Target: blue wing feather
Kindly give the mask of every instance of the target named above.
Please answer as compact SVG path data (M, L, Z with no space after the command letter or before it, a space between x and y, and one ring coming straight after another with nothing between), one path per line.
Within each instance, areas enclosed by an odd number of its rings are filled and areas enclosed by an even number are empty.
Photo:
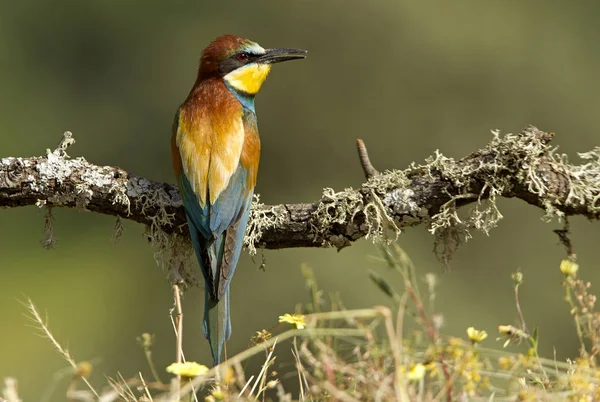
M246 197L248 192L246 185L246 171L240 164L231 178L228 185L212 206L210 217L210 229L213 234L221 234L239 219L240 209L241 204Z
M212 205L208 203L202 208L185 174L180 175L179 181L194 249L205 278L213 288L214 296L219 297L218 288L228 287L243 244L243 238L247 222L253 191L248 191L246 184L246 170L240 165L230 180L226 188ZM234 225L236 226L236 235L229 253L230 257L227 262L227 267L222 266L223 259L227 237L225 232ZM218 283L221 279L225 279L225 283ZM228 272L218 272L223 268ZM212 254L207 259L207 253Z
M240 164L231 178L226 188L212 205L208 203L202 208L185 174L181 174L179 181L192 242L205 282L205 311L203 323L203 334L209 341L214 364L219 364L224 343L231 334L230 305L229 287L243 246L243 242L252 200L253 189L247 189L247 170Z
M203 207L201 206L195 193L189 181L183 172L179 178L179 187L182 194L183 201L187 217L192 223L195 229L199 231L204 238L210 238L211 232L209 224L210 208L208 203Z

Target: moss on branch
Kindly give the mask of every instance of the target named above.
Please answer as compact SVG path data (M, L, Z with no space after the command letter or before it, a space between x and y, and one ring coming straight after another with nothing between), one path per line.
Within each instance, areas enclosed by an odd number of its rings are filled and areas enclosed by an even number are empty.
M359 156L368 179L361 187L337 192L329 188L325 189L318 201L311 203L265 205L255 198L244 244L252 254L259 248L275 249L295 247L346 247L359 238L366 237L376 241L396 237L403 228L425 224L434 236L438 257L446 262L458 245L470 238L473 229L487 233L497 225L502 215L496 204L497 197L518 198L541 209L543 220L561 219L571 215L581 215L593 219L600 218L600 147L580 154L581 164L572 164L566 156L550 145L553 134L529 127L520 133L501 136L499 132L492 132L492 139L487 146L459 160L447 157L437 150L421 164L413 163L403 170L393 170L380 173L371 165L364 143L359 142ZM0 207L15 207L33 205L49 207L69 207L111 215L145 224L148 228L148 237L157 249L157 256L170 267L177 266L190 254L185 215L177 188L171 184L154 182L112 166L99 166L86 161L83 157L71 158L66 154L67 147L75 141L68 131L56 149L38 157L9 157L0 159ZM176 271L175 281L189 281L188 275L184 268ZM472 207L459 214L459 210L468 205Z

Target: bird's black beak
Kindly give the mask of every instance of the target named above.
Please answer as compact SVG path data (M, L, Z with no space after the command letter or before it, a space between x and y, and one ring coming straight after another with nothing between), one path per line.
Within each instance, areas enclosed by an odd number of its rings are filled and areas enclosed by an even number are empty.
M275 49L267 49L265 54L260 56L256 61L259 63L268 64L272 64L290 60L298 59L302 59L306 57L307 51L302 49L280 48Z

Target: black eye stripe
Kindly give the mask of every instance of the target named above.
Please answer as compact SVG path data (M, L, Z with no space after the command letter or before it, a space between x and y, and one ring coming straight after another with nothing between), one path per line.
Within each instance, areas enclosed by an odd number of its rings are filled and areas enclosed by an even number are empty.
M251 62L259 58L261 56L259 55L254 53L246 52L239 52L241 53L234 54L232 57L240 61L244 59L243 61L247 62ZM240 56L242 56L242 59L240 59ZM244 58L245 55L245 60Z
M219 68L219 72L224 75L236 69L245 65L253 62L258 59L262 55L249 52L239 52L234 54L220 62ZM246 59L238 57L243 54L247 55Z

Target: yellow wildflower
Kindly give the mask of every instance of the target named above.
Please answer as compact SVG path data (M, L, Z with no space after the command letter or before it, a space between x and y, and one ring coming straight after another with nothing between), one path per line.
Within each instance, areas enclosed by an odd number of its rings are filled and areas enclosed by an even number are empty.
M210 395L205 398L205 402L212 402L221 401L225 400L225 394L220 388L219 386L212 391Z
M440 372L435 362L431 361L429 363L425 364L425 367L428 372L429 370L429 377L433 378L437 377L441 377Z
M481 381L480 384L480 388L487 389L492 389L492 385L488 376L484 376Z
M473 327L469 327L467 330L467 334L472 343L475 344L480 342L486 339L488 336L487 332L484 330L478 330Z
M183 363L173 363L167 367L166 371L172 374L179 375L186 377L193 377L200 376L206 374L209 370L207 366L201 365L195 362L187 362Z
M279 316L279 321L280 323L285 322L293 325L298 329L304 329L305 327L305 319L304 315L300 314L287 314L287 313L282 316Z
M567 277L574 276L577 272L579 268L578 264L569 260L563 260L560 265L560 269L563 274Z
M75 369L75 376L87 378L89 376L93 369L93 367L91 363L87 361L82 361L77 364L77 365Z
M236 381L236 377L235 370L231 367L229 367L226 372L224 376L224 383L227 384L232 384Z
M498 358L498 363L500 368L507 371L512 369L515 363L514 359L511 357L502 356Z
M455 337L450 337L448 341L449 346L458 347L464 346L464 342L462 339Z
M418 381L424 378L426 372L426 368L423 364L419 363L415 365L414 365L412 369L409 372L407 376L410 381Z

